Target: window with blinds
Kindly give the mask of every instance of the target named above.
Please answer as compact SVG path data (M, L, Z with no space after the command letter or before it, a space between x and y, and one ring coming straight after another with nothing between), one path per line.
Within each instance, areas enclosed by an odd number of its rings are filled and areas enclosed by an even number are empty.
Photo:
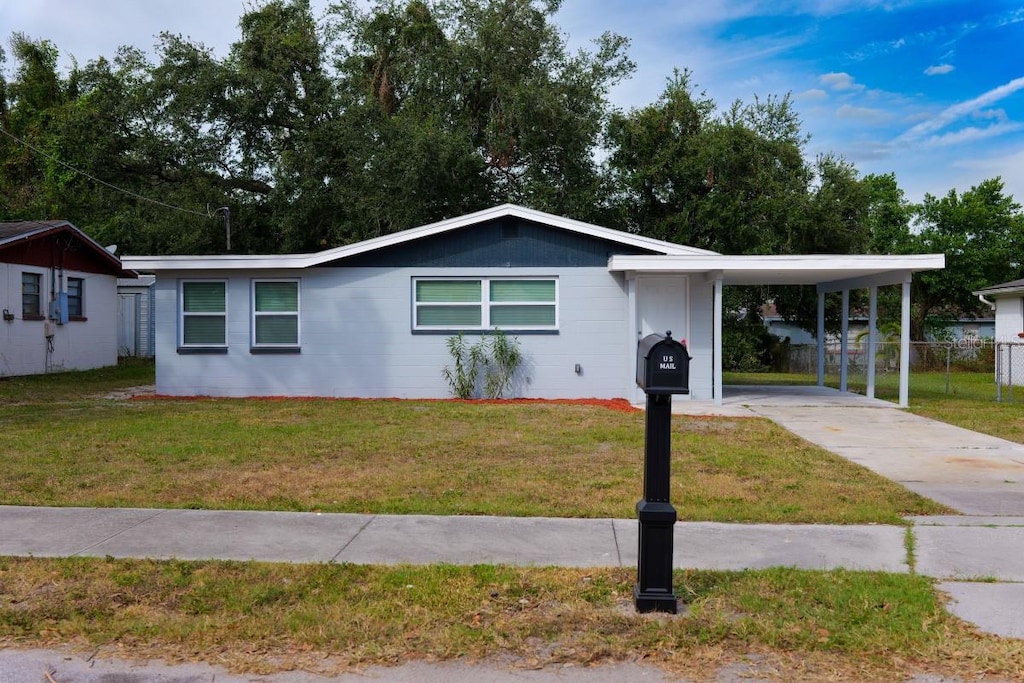
M300 343L299 332L299 282L295 280L257 280L252 282L252 344L253 348L264 347L298 347Z
M557 278L487 278L445 279L423 278L413 280L414 299L413 330L489 330L499 328L505 330L558 330L558 303Z
M69 317L84 317L84 279L69 277L67 281L68 313Z
M180 347L226 347L226 321L227 317L226 296L226 283L222 281L181 281L180 286Z
M23 272L21 275L22 297L22 313L23 317L37 317L42 315L41 300L42 302L42 291L41 287L42 279L41 274L35 273Z

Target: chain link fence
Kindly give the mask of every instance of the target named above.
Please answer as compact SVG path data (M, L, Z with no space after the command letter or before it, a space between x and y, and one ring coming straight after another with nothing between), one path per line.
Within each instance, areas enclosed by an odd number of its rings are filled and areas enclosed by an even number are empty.
M964 373L986 373L991 377L995 376L996 363L1001 357L1007 380L1003 387L1004 398L1013 391L1007 388L1010 379L1015 378L1018 385L1024 385L1024 344L996 344L991 339L969 338L955 341L910 342L910 369L912 373L928 373L941 376L945 393L954 393L959 379L965 377ZM816 375L818 364L817 345L789 345L776 350L775 370L795 374ZM898 341L880 341L875 344L874 350L876 377L898 374L900 369L900 345ZM869 359L868 342L864 340L850 341L847 351L847 375L850 381L865 381ZM835 378L840 375L842 351L839 341L825 344L825 376ZM1024 400L1024 386L1017 386L1017 394ZM1017 347L1011 350L1007 346Z
M995 350L998 345L989 340L975 339L945 342L910 342L911 371L992 372L995 366ZM779 360L783 372L816 374L818 361L817 346L813 345L790 345L783 350L784 358ZM875 343L875 366L877 374L899 372L900 343L884 341ZM849 343L847 353L848 373L866 372L869 360L867 341ZM839 374L842 347L839 342L830 342L825 345L825 374ZM1020 363L1020 383L1024 384L1024 344L1012 344L1018 347L1014 361Z
M996 342L995 350L996 400L1002 402L1011 402L1024 399L1024 343L1016 342Z

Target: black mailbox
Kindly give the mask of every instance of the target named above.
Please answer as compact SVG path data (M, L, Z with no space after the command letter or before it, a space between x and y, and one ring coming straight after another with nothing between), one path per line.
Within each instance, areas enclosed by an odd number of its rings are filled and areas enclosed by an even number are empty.
M671 331L667 331L665 335L652 334L645 337L638 343L636 383L648 394L689 394L689 363L691 359L685 346L671 337Z

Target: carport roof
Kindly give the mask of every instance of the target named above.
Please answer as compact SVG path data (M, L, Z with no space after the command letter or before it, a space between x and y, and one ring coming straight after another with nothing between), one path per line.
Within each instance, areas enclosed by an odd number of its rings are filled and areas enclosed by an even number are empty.
M609 259L609 271L639 274L703 274L709 280L721 279L724 285L817 285L819 291L834 291L902 283L908 276L915 272L944 268L945 256L941 254L886 255L686 255L614 255Z

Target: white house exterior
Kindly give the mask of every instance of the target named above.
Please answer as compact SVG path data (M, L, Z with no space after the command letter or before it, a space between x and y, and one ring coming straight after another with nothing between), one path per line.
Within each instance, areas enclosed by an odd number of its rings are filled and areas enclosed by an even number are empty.
M973 293L995 308L996 371L998 385L1024 385L1024 279L994 285Z
M754 278L778 279L773 269L784 268L800 283L834 280L837 273L862 278L874 275L903 282L913 270L941 267L941 256L914 261L915 257L875 257L870 263L836 257L732 257L571 220L509 205L313 254L270 256L125 256L125 266L155 275L157 393L171 395L443 398L452 395L441 371L452 362L445 342L460 331L472 338L497 328L518 339L526 360L515 389L516 396L543 398L643 398L635 383L637 341L647 334L669 332L686 343L690 354L690 399L721 400L720 338L722 285Z
M118 277L131 277L135 274L123 269L119 260L67 221L0 222L0 308L4 312L0 324L0 376L26 375L69 370L82 370L117 364L117 306L116 281Z

